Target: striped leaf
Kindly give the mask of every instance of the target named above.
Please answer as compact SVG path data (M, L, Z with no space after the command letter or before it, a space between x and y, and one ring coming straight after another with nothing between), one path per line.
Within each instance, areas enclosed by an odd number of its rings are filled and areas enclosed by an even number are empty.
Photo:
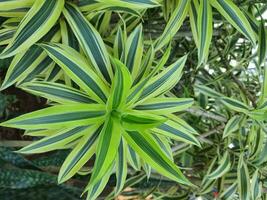
M3 28L5 29L0 29L0 46L9 44L16 31L16 28Z
M21 22L11 42L0 55L0 58L4 58L12 56L27 49L44 36L54 26L60 15L64 5L64 0L37 0L32 7L25 17Z
M191 184L185 177L179 169L166 155L161 149L159 145L154 141L153 137L148 134L144 133L132 132L126 132L125 131L124 136L128 144L146 161L149 165L162 174L167 177L182 184L191 185Z
M96 142L102 127L99 128L98 126L93 126L88 129L87 130L84 136L80 139L78 144L76 146L67 157L61 167L60 170L58 177L58 182L60 183L64 182L70 178L78 172L83 166L92 156L95 152Z
M193 99L187 98L153 98L143 102L139 105L137 105L134 109L142 111L149 112L156 114L160 114L161 115L173 113L184 110L192 106L194 102Z
M114 53L114 57L120 60L123 54L125 47L125 40L123 32L120 26L119 29L117 31L114 43L113 51Z
M86 55L90 60L93 66L101 77L109 83L111 82L113 75L108 53L106 49L105 45L100 35L92 25L88 21L79 10L77 7L71 4L66 4L63 13L71 28L75 34L80 44Z
M44 138L25 147L19 150L20 153L29 154L37 153L41 153L51 151L62 148L65 145L79 138L84 134L88 133L89 127L87 126L80 126L80 127L65 129L54 134L50 136Z
M250 200L250 196L251 192L250 187L250 181L248 169L246 164L243 158L243 155L240 155L240 159L239 159L237 175L238 175L238 187L239 195L240 199L245 200Z
M198 30L198 38L199 36L198 45L198 66L199 66L206 63L208 59L210 45L211 43L213 31L212 16L212 9L210 5L208 0L203 0L199 2L201 3L200 4L198 12L198 18L197 22Z
M89 125L95 123L99 123L103 120L105 113L105 106L97 104L71 104L69 105L58 105L40 110L29 113L15 118L7 121L0 124L2 126L18 128L23 129L37 129L41 128L52 129L66 127L76 127L85 125Z
M202 85L195 85L195 88L201 93L207 96L215 98L219 98L223 96L223 95L219 93L214 90L209 88L209 87Z
M118 147L118 152L116 162L116 182L115 195L118 195L122 190L124 186L126 180L127 174L127 145L123 138L122 138L120 142L119 149Z
M137 171L140 171L141 167L141 163L139 155L137 155L137 153L129 146L128 145L127 158L127 159L131 167Z
M234 99L227 97L222 97L221 100L222 103L230 109L238 112L248 113L248 112L250 109L247 105L235 99Z
M168 137L166 137L162 135L152 134L152 135L155 140L155 141L161 148L168 157L170 160L174 161L173 155L172 154L172 150L170 144L171 143ZM150 174L149 172L151 172L151 167L147 166L145 167L148 168L149 168L147 174L148 172L148 179Z
M155 51L153 45L151 45L147 52L146 52L142 61L141 68L138 75L135 79L134 81L134 85L138 84L142 80L149 76L150 71L155 57Z
M143 42L142 31L142 27L140 24L137 28L136 27L132 33L131 33L126 42L124 54L123 53L124 59L123 57L124 62L131 73L134 80L138 74L140 70L143 52Z
M236 192L237 188L237 184L236 182L234 183L230 186L220 195L220 199L225 200L227 200L231 199Z
M169 138L171 138L175 140L182 141L186 143L195 145L200 146L201 146L199 142L193 134L189 132L182 128L181 127L179 124L172 120L169 120L157 127L151 130L157 134L163 135Z
M259 99L258 106L259 104L260 109L266 107L267 103L267 67L264 67L263 76L263 82L261 86L261 93Z
M22 19L18 17L12 17L14 18L9 18L5 21L2 23L1 27L9 28L13 28L17 27Z
M24 133L24 135L31 136L33 136L36 137L34 136L41 137L54 135L63 130L61 129L43 129L45 130L41 129L40 130L36 129L38 130L26 130Z
M112 165L116 157L118 150L121 138L121 126L119 121L110 116L109 116L108 120L106 120L103 128L100 134L99 139L97 146L96 153L97 157L94 165L94 169L89 183L93 185L100 181L104 175L105 175Z
M13 9L5 10L0 10L0 16L3 17L21 17L21 18L25 16L30 9L30 7L26 6L22 7Z
M262 192L262 186L260 182L259 176L258 172L259 174L258 170L256 170L253 175L251 183L251 192L252 190L251 194L252 200L255 200L260 199Z
M230 156L228 152L229 151L226 151L221 159L218 164L219 164L217 168L211 173L208 176L209 179L216 179L223 176L224 175L230 170L231 165Z
M240 9L231 1L233 0L210 0L211 5L217 9L227 20L230 23L240 32L246 37L254 44L256 43L256 40L255 35L251 26L247 19Z
M259 121L263 121L267 119L267 107L260 109L256 109L247 113L248 115L249 116L253 119Z
M135 130L143 130L151 128L153 128L160 125L161 124L166 121L166 118L158 115L150 114L138 111L133 111L126 113L128 112L123 113L121 117L121 121L123 128L130 131Z
M79 44L77 39L76 38L76 37L71 29L71 27L67 24L66 20L61 19L60 22L60 28L62 39L62 43L67 45L71 47L77 51L79 51L80 47L79 49Z
M260 25L259 32L259 38L258 55L258 63L260 67L262 63L263 64L267 57L267 32L265 26L265 22L262 18Z
M52 59L50 59L44 51L40 47L33 45L35 46L30 47L27 51L17 54L13 59L9 67L3 83L2 84L1 89L5 89L13 84L18 81L22 81L26 78L28 77L32 77L35 75L30 74L36 70L34 69L38 69L37 72L41 72L45 69L52 63ZM55 26L40 40L45 41L57 41L57 43L60 39L60 36L59 27Z
M189 10L189 16L191 29L192 33L195 43L197 46L198 48L199 40L198 31L198 27L197 23L198 19L199 3L198 0L191 0L191 2Z
M1 0L0 3L0 11L6 11L16 9L27 7L29 7L33 5L34 1L35 0Z
M102 180L100 180L94 184L89 183L86 188L84 192L87 192L87 196L86 200L93 200L97 199L97 198L105 188L105 187L107 184L112 173L113 167L113 165L112 165L105 175L100 179Z
M137 10L141 10L160 6L159 1L155 0L144 0L140 1L126 0L109 0L108 2L104 0L96 0L92 1L88 0L78 0L78 4L81 10L84 11L90 11L98 9L99 10L110 9L108 10L120 11L131 12L131 10L135 11Z
M53 43L48 44L41 44L41 47L45 49L45 50L52 59L67 73L72 80L73 80L91 96L95 100L101 103L107 101L107 97L109 92L107 87L103 81L99 77L90 67L90 65L84 57L75 50L65 45Z
M250 134L253 135L253 139L252 144L250 147L250 155L249 160L255 161L255 157L256 159L260 154L264 146L265 138L264 140L265 133L260 129L256 128L256 126L253 126L250 131Z
M151 67L155 53L153 46L150 48L148 54L145 58L145 63L143 63L143 66L144 70L143 72L142 70L136 80L135 78L134 85L136 86L132 87L132 88L128 97L127 100L128 105L132 105L137 100L138 100L142 93L146 85L152 77L162 69L166 63L169 57L171 50L171 44L167 49L162 57L159 62L153 70L151 72ZM147 64L147 66L144 65L145 64Z
M179 126L179 130L182 130L186 132L190 133L194 135L199 135L197 131L193 128L186 122L182 119L176 115L175 114L172 114L168 115L168 118L176 123L176 126Z
M224 129L223 136L223 138L226 138L227 137L232 133L238 130L239 128L239 124L241 120L240 116L233 116L227 123Z
M126 99L132 84L131 74L130 73L125 65L118 60L114 58L113 62L115 67L115 75L112 84L111 89L111 93L108 100L108 110L119 109L126 105Z
M158 50L162 48L164 46L169 43L169 42L172 38L177 32L180 28L182 24L188 13L190 5L191 0L180 0L176 8L173 12L162 34L156 42L155 45L155 49Z
M171 65L165 69L160 73L152 78L147 84L147 85L144 89L139 99L140 100L144 101L144 100L158 96L168 91L176 85L182 75L182 71L186 61L187 57L188 56L184 56Z
M30 82L22 84L21 87L24 90L28 92L48 99L62 104L67 103L91 103L95 102L91 100L85 93L81 91L65 85L58 83L39 81L32 81L34 82Z

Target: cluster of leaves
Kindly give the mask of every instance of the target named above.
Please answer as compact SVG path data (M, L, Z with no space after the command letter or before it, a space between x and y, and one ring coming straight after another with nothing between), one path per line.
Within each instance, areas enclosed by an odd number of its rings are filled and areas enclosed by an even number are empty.
M71 149L59 171L58 182L62 183L72 178L75 174L90 175L90 180L84 191L87 195L87 199L96 199L104 189L112 174L116 173L116 187L110 197L117 195L133 180L126 177L130 170L144 171L148 178L155 176L155 170L171 180L180 183L172 188L166 193L157 188L145 193L151 193L158 198L187 198L196 196L217 197L224 199L237 198L246 200L264 198L266 169L267 97L267 69L266 65L267 45L265 21L262 15L266 10L264 2L221 0L145 0L140 1L126 0L80 0L76 1L64 0L2 0L0 4L0 16L5 17L0 30L0 45L5 47L0 56L3 61L12 58L1 88L3 90L14 84L25 91L48 99L49 107L3 122L1 126L24 129L26 134L41 139L21 149L19 153L29 154L46 152L61 149ZM155 38L153 26L162 25L161 20L166 26ZM93 169L88 167L88 160L95 160ZM185 38L178 30L188 31ZM190 23L191 31L185 30ZM134 180L143 179L143 174Z

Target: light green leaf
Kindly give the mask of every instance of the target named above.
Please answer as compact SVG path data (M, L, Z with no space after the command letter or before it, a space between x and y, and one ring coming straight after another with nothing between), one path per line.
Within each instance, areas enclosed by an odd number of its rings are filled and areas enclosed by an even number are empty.
M248 113L248 112L250 109L247 105L235 99L227 97L223 97L220 99L222 103L230 109L238 112Z
M134 29L134 30L127 39L124 52L123 57L124 62L131 73L134 80L138 74L140 70L143 52L143 36L142 27L140 24L138 27Z
M199 66L206 63L208 59L210 45L211 43L213 31L212 16L212 9L210 5L208 0L203 0L199 2L201 3L200 4L198 12L198 18L197 22L198 30L198 39L199 37L198 44L198 66Z
M125 106L127 97L132 84L132 80L131 75L126 66L118 60L116 59L111 60L113 61L114 67L116 71L115 70L115 75L112 84L111 89L111 93L108 100L108 108L109 110L118 109L118 110Z
M184 110L192 106L194 102L193 99L187 98L153 98L143 102L139 105L137 105L134 109L147 112L151 112L151 113L163 115L173 113Z
M89 125L95 123L100 123L105 116L106 111L105 106L97 104L72 104L68 105L58 105L47 108L22 115L13 119L7 121L0 124L2 126L18 128L23 129L43 129L44 127L47 129L52 129L66 127L76 127L85 125Z
M242 12L238 7L238 6L233 3L232 0L210 0L211 5L217 9L227 20L230 23L240 32L246 37L255 45L256 43L256 38L253 30L250 25L250 24L245 16Z
M229 151L226 151L223 156L219 162L219 164L217 168L211 173L208 176L209 179L216 179L223 176L224 175L230 170L231 165L230 156L228 152Z
M260 22L259 34L259 38L258 55L258 63L260 67L262 63L263 64L267 57L267 32L265 26L265 22L262 18L261 24Z
M44 138L25 147L19 150L20 153L29 154L37 153L41 153L51 151L62 148L63 147L67 144L81 137L82 135L87 133L90 129L88 126L80 126L80 127L65 129L61 130L50 136Z
M117 156L116 167L116 182L115 195L118 195L122 190L124 186L126 180L127 174L127 144L124 140L123 137L120 142L120 143Z
M24 90L28 92L48 99L62 104L67 103L93 103L94 101L92 100L83 92L74 88L67 86L63 84L50 82L40 81L34 81L32 82L25 83L20 86L23 90Z
M199 146L201 146L199 142L195 136L191 133L182 128L181 127L179 124L172 120L168 120L168 121L155 128L154 128L151 130L157 134L163 135L167 137L171 138L175 140L182 141L186 143L193 144Z
M27 49L44 36L54 26L60 15L64 5L64 0L36 0L34 4L30 10L20 23L16 32L12 40L2 53L0 54L0 58L4 58L12 56Z
M191 0L189 11L189 16L191 29L195 43L198 47L198 41L199 39L198 40L198 36L199 38L198 33L197 21L198 17L199 4L198 0Z
M95 100L101 103L107 101L107 97L109 92L109 89L103 81L99 77L90 66L90 65L84 57L75 50L65 45L54 43L47 44L41 44L41 47L44 48L47 53L70 77L73 80L91 96Z
M58 182L60 183L64 182L70 178L77 173L92 156L95 152L96 142L102 127L94 126L93 126L88 129L87 129L85 134L81 138L75 147L67 157L61 167L60 170L58 177Z
M240 199L245 200L250 200L250 196L251 192L250 187L250 181L249 174L248 170L247 165L244 160L243 157L243 156L241 153L238 165L238 169L237 173L238 177L238 187L239 195Z
M182 184L191 185L191 184L185 177L179 169L166 155L161 149L159 145L154 141L153 137L146 133L132 132L126 132L125 131L124 136L128 144L146 161L149 165L162 174L169 178Z
M158 126L167 120L166 118L161 116L147 113L139 111L132 111L124 113L123 113L121 117L121 121L122 125L126 130L131 130L129 131L136 130L143 130L156 127L157 126Z
M108 53L106 49L105 45L100 35L92 25L88 21L74 4L65 4L65 9L62 11L71 28L78 40L87 57L89 58L94 68L101 77L109 83L111 82L113 75Z
M94 165L94 169L92 175L90 179L89 185L91 184L93 185L100 181L110 168L112 165L116 157L121 138L121 126L119 121L115 118L115 119L111 116L109 116L108 120L106 120L103 128L100 134L96 152L96 160Z
M140 100L142 101L141 102L146 100L147 99L155 97L160 95L163 94L168 91L176 85L182 75L182 71L186 61L187 57L188 56L183 56L183 57L179 59L174 63L165 69L157 75L150 79L143 91L139 99L139 103L137 104L140 104Z
M43 50L43 49L35 45L32 45L28 50L18 54L14 57L9 67L4 80L1 87L2 90L12 85L13 84L18 81L20 82L28 78L31 78L34 73L35 70L39 72L39 73L50 66L52 62L52 61ZM57 42L60 41L60 35L59 28L58 26L54 26L41 40L42 41L53 41Z
M262 192L262 186L260 182L259 175L259 174L258 170L256 170L253 175L251 183L251 192L252 190L251 194L252 200L255 200L260 199Z
M173 12L162 34L158 39L155 44L155 49L156 51L160 49L164 46L169 43L169 42L176 33L177 33L181 26L188 13L190 5L191 0L180 0L176 8Z
M224 129L223 136L223 138L226 138L227 137L232 133L238 130L239 128L239 124L241 120L240 116L233 116L227 123Z

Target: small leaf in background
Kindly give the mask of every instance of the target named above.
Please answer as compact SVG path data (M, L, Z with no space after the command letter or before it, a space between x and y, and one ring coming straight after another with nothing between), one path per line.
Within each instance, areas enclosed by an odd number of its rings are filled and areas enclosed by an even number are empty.
M233 116L227 123L224 129L223 136L223 138L226 138L227 137L232 133L238 130L239 128L239 124L241 120L241 117L239 116Z
M242 112L246 114L249 112L250 108L245 104L244 103L232 98L227 97L223 97L219 100L221 100L221 102L231 110L238 112Z
M212 172L208 175L208 178L211 179L216 179L223 176L225 174L230 170L231 165L230 156L228 152L229 151L226 151L221 159L218 164L218 167Z
M251 188L250 183L250 179L247 165L244 160L243 155L241 154L239 159L237 175L238 175L238 188L240 199L245 200L250 200Z
M258 63L260 67L265 61L267 57L267 32L265 26L265 22L262 18L260 25L259 31L259 35L258 52Z
M262 193L262 184L261 184L259 176L260 176L259 172L260 171L256 170L253 175L252 177L251 186L251 194L252 200L255 200L259 199Z

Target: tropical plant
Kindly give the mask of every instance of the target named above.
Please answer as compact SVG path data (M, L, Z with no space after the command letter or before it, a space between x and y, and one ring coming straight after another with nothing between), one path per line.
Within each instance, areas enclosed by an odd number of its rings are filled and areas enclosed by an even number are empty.
M0 162L17 155L19 162L27 167L16 165L21 171L6 169L6 165L0 168L0 173L10 185L0 184L0 188L19 188L22 183L8 174L13 173L25 180L24 174L28 174L32 182L27 182L26 187L37 187L38 177L44 177L48 183L55 184L55 177L41 172L46 170L34 162L35 156L26 161L22 155L55 151L59 153L65 152L64 156L60 156L60 163L50 161L59 169L58 182L63 184L50 190L72 191L74 195L81 192L81 188L69 187L70 180L88 183L84 190L87 194L87 199L96 199L105 188L114 187L113 192L103 198L111 199L120 194L132 196L137 194L139 199L144 199L152 196L156 199L234 199L255 200L267 198L267 176L266 163L267 139L267 70L266 65L267 47L266 18L267 6L265 0L137 0L74 0L15 0L0 2L0 23L1 63L8 67L1 89L3 90L14 84L18 88L47 100L48 107L8 120L0 125L25 130L25 137L34 137L34 142L27 146L5 141L0 143L24 147L15 154L6 149L0 151ZM46 185L42 178L39 185ZM5 198L10 193L5 192Z
M0 53L0 58L6 58L16 55L13 59L1 88L2 90L10 86L15 83L19 84L22 82L29 81L43 73L49 81L58 79L63 73L60 69L45 53L42 49L35 45L36 42L61 42L79 50L79 46L74 35L66 21L68 21L68 10L67 12L68 3L63 0L29 0L11 1L0 1L0 16L9 17L3 22L0 33L0 45L7 45L5 49ZM97 1L93 2L87 1L79 1L75 12L83 12L85 16L91 23L95 24L100 33L106 34L103 30L109 29L109 23L111 20L112 12L121 13L126 13L121 17L126 21L134 19L132 23L136 23L140 21L141 11L147 8L156 7L160 5L157 1L149 1L142 3L114 1L114 2ZM60 17L62 14L65 18Z
M58 177L59 183L66 181L79 171L88 160L96 153L96 159L88 187L84 190L88 192L88 199L94 199L101 193L108 180L114 166L116 166L117 180L116 194L120 192L123 187L127 173L127 161L131 160L136 170L147 164L166 176L183 184L191 184L172 161L169 143L165 138L170 138L201 146L195 136L196 132L180 118L171 114L185 109L193 105L193 99L170 97L165 94L179 81L186 59L186 55L171 65L165 68L166 54L156 66L150 67L145 65L147 71L140 80L136 81L142 71L141 64L143 44L141 26L137 27L129 37L121 57L125 64L108 54L104 44L97 32L88 24L80 31L78 25L75 30L79 31L79 38L87 53L87 59L71 47L57 43L45 43L40 45L48 54L83 91L62 84L42 81L35 81L22 84L21 88L27 91L49 99L57 105L30 113L2 123L1 126L13 127L30 130L26 135L37 136L46 136L41 140L21 149L19 153L39 153L64 148L74 148L63 164ZM114 46L116 53L120 50L118 46ZM129 158L125 156L130 147ZM93 40L85 39L89 36L89 32ZM113 75L112 65L115 71Z

